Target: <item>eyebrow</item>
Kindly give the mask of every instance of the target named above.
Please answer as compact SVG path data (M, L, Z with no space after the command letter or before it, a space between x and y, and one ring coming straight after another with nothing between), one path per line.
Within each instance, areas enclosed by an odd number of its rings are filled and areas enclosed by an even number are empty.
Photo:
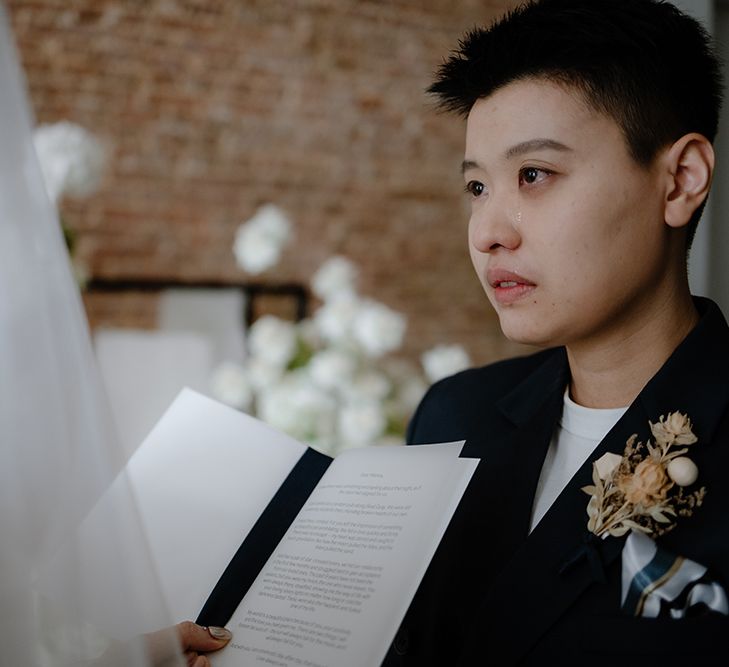
M509 159L523 154L529 152L545 149L560 151L572 151L569 147L561 143L551 139L543 138L536 138L519 143L507 149L504 154L505 159Z
M507 149L504 153L504 159L508 160L526 153L545 149L565 152L573 150L567 146L553 139L541 138L535 138L517 144ZM479 162L467 159L462 162L461 171L463 173L470 169L480 168Z

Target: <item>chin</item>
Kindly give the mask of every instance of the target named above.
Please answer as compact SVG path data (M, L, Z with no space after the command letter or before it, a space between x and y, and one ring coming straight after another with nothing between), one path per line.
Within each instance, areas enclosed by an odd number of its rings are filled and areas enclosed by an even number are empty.
M512 342L539 347L551 347L562 345L563 341L559 340L548 330L542 325L532 322L518 321L514 318L507 315L500 314L500 325L503 335Z

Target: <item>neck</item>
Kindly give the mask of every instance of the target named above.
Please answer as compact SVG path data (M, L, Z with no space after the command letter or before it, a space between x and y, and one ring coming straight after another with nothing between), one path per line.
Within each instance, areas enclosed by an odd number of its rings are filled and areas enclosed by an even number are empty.
M687 288L680 294L673 293L659 303L642 317L636 318L617 332L608 333L599 341L583 342L566 346L571 374L570 395L575 402L586 407L603 408L624 407L630 405L646 384L667 360L675 349L696 324L699 317Z

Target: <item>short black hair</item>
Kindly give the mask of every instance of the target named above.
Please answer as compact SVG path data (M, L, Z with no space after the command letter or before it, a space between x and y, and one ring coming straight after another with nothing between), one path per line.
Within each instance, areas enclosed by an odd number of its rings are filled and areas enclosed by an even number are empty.
M640 165L649 166L660 149L691 132L700 133L713 142L716 136L722 93L721 67L708 34L699 22L663 0L529 0L486 28L472 29L460 42L459 47L441 66L428 92L435 95L444 109L467 115L476 101L515 81L530 78L546 79L577 89L592 107L614 119L623 132L631 155ZM688 244L692 240L703 206L694 215L688 230Z

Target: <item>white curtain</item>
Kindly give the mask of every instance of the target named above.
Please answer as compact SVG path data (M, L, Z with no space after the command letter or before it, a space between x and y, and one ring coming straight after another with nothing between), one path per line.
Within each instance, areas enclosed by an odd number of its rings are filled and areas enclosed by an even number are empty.
M113 609L121 629L142 610L160 620L168 618L128 484L118 482L107 532L90 543L78 533L81 521L120 472L124 459L113 432L108 408L95 367L80 298L73 279L55 210L46 195L31 141L31 115L4 8L0 5L0 652L2 664L23 666L46 665L148 665L147 641L139 636L125 637L108 627L98 627L91 611L101 605ZM103 570L112 585L102 601L86 584L85 572ZM171 648L175 643L172 632L157 639ZM127 569L130 553L137 564L134 576ZM139 559L149 565L140 573Z

